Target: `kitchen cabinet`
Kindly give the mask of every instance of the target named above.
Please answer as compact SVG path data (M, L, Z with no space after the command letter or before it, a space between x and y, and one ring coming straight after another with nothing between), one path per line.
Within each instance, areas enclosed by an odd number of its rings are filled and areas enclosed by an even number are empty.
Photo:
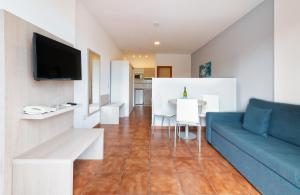
M155 77L155 68L145 68L144 71L144 78L151 78Z

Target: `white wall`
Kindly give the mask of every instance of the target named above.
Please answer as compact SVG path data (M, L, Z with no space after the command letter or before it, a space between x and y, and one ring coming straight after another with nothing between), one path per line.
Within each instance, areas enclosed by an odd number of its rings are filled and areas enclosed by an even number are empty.
M14 0L0 0L0 9L4 9L26 20L59 37L73 44L75 40L75 0Z
M155 58L156 62L155 62L157 66L172 66L172 70L173 78L186 78L191 77L191 55L189 54L156 54Z
M237 93L238 101L237 99L238 110L244 110L250 98L255 97L269 100L273 100L273 90L274 46L274 42L273 38L274 32L273 20L274 15L273 0L265 0L262 4L245 16L199 50L192 54L192 77L199 77L199 65L212 61L212 77L232 77L237 78L238 86Z
M5 53L4 44L0 44L0 111L1 109L0 116L0 194L4 194L4 169L5 171L4 165L4 161L5 157L4 153L5 149L5 111L4 113L5 107L5 58L4 60ZM0 43L4 43L4 21L3 12L0 12Z
M275 100L277 101L291 103L300 104L300 90L299 86L300 82L300 19L300 14L299 10L300 6L300 0L275 0L275 61L274 80Z
M82 104L81 108L75 111L74 120L74 127L83 127L88 128L94 126L100 122L100 112L95 113L88 117L88 87L87 83L88 79L88 59L87 50L89 49L101 55L101 66L100 91L101 95L108 94L110 93L110 60L115 59L121 57L122 53L116 46L114 43L104 31L98 23L96 19L91 15L84 5L78 0L76 2L76 37L75 46L82 51L82 81L76 81L74 90L75 94L74 101Z

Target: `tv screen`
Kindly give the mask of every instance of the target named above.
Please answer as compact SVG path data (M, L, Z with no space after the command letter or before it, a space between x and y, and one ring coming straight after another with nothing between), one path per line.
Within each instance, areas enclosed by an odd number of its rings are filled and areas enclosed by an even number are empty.
M49 79L58 80L81 80L81 51L69 46L49 38L34 32L33 37L33 45L34 63L33 72L35 80L45 80Z

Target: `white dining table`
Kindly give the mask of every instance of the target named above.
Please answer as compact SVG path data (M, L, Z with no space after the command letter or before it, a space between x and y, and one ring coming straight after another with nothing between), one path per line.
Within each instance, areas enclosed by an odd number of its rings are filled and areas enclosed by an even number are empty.
M195 133L189 132L189 128L188 125L185 125L185 132L180 132L179 136L181 136L179 137L186 140L190 140L198 138L197 137L197 135ZM206 105L206 101L199 99L198 100L198 106L200 107L200 111L203 105L204 106ZM169 103L175 106L177 105L177 99L172 99L168 100Z

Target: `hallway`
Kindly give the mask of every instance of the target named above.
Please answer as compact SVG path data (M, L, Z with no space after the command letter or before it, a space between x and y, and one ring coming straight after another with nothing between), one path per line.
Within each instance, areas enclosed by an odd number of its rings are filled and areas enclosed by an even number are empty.
M196 141L192 141L186 142L182 141L178 143L176 149L173 148L173 136L169 141L166 129L157 129L154 135L150 137L151 107L135 107L131 114L130 118L122 119L120 125L101 125L105 130L105 142L104 161L91 160L87 161L77 160L74 167L74 195L110 195L114 194L125 195L141 195L145 194L162 195L184 194L188 195L209 194L252 194L259 194L222 156L205 141L204 134L202 131L202 144L201 151L198 153Z

